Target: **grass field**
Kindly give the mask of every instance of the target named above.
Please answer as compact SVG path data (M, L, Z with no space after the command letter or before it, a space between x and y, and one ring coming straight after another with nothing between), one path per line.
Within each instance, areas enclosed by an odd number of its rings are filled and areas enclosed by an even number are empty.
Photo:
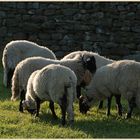
M39 118L35 118L26 112L24 113L19 113L18 110L18 102L19 101L15 102L10 101L11 93L10 89L5 89L2 83L2 79L3 75L2 66L0 66L0 138L140 138L140 110L136 109L134 111L132 119L128 120L124 119L126 111L127 111L127 106L126 102L123 101L123 117L119 117L117 114L116 108L114 102L112 105L111 111L112 115L109 117L106 116L106 107L98 112L97 111L97 106L93 107L87 115L83 115L79 113L78 106L77 102L74 104L75 120L74 125L71 127L67 125L63 127L63 126L60 125L61 121L61 114L60 109L58 105L55 105L55 110L59 118L58 120L53 120L51 113L48 107L48 103L46 102L41 105L41 109L40 116Z

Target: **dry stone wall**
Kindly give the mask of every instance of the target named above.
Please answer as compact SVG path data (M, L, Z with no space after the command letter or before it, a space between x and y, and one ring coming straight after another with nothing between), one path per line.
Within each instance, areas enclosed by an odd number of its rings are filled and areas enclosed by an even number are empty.
M46 46L54 51L59 58L72 51L81 50L86 50L95 51L102 55L115 59L119 59L126 55L137 53L140 49L140 2L0 2L0 47L1 51L8 42L12 40L25 39L36 42L38 44Z

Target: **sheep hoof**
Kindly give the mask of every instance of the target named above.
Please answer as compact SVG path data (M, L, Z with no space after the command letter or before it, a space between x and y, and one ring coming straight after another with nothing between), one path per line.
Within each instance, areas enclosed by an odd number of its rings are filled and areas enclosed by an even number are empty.
M34 114L36 115L32 114L36 117L34 118L39 117L39 114Z
M65 119L64 120L63 118L61 123L63 127L66 123Z
M103 109L103 105L99 105L98 108L98 110Z
M66 124L61 124L63 123L59 124L59 127L66 127Z
M19 112L24 113L23 108L19 108Z
M72 121L69 121L69 125L72 126L73 126L74 122L74 120L70 120Z
M57 120L59 118L57 116L53 116L53 119Z
M118 116L122 116L122 112L117 113L120 115Z
M66 123L62 121L62 126L65 126Z
M111 114L112 113L107 113L107 117L109 117Z
M131 114L127 114L126 119L130 119L131 118Z

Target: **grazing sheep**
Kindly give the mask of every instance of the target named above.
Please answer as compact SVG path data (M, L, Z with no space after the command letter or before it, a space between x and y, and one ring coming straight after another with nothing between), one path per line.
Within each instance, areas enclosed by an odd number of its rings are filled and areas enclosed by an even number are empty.
M131 118L131 115L134 107L136 106L140 108L140 67L140 63L132 60L124 60L120 61L117 61L111 64L109 64L97 70L90 84L87 88L86 95L85 97L80 96L80 111L82 112L86 112L96 100L101 100L104 98L111 97L109 96L116 95L121 95L128 101L129 105L127 116L127 118Z
M96 67L97 69L103 66L111 63L114 62L113 60L109 59L99 55L99 54L87 51L77 51L73 52L63 57L64 58L60 60L73 59L77 58L76 59L80 58L81 55L84 55L85 57L94 56L96 63ZM117 106L118 108L118 114L121 116L122 115L121 108L120 109L121 105L121 101L120 103L121 98L120 95L116 95L115 97ZM107 107L107 116L111 115L110 114L110 111L112 96L108 98ZM82 86L80 85L78 86L77 87L77 94L78 98L80 97L81 93L81 88ZM97 108L101 109L103 106L103 101L100 101L99 107ZM92 80L91 79L90 77L89 79L90 74L89 76L88 74L88 79ZM90 84L90 81L89 82Z
M15 69L12 79L12 95L11 100L17 100L20 96L21 102L20 100L19 111L23 111L21 104L22 100L24 100L25 96L27 82L29 77L31 74L31 73L44 67L50 64L60 64L68 67L72 69L75 73L77 77L78 81L77 80L77 85L84 84L82 85L87 85L85 80L84 76L87 70L88 70L92 73L96 70L96 67L94 67L95 62L94 58L90 57L91 58L87 58L88 60L87 62L83 57L85 56L81 57L81 61L80 59L70 59L64 60L58 61L60 60L55 60L39 57L35 57L27 58L19 63ZM87 65L91 65L92 64L93 68L89 70L88 67L90 67Z
M30 113L34 114L37 116L39 115L40 103L46 101L51 101L55 102L59 104L62 112L62 125L65 125L65 120L66 112L68 113L68 117L70 124L74 121L74 117L73 104L74 100L76 97L76 92L77 78L75 74L70 68L57 64L50 64L42 69L34 72L30 77L28 81L27 87L26 98L24 102L23 100L23 107L27 109Z
M29 41L23 40L18 40L16 41L12 41L5 46L3 53L2 62L4 70L4 74L3 83L7 88L10 85L11 79L15 68L18 63L24 59L28 57L35 56L41 56L46 58L55 59L56 59L56 57L54 53L46 47L40 46L37 44Z

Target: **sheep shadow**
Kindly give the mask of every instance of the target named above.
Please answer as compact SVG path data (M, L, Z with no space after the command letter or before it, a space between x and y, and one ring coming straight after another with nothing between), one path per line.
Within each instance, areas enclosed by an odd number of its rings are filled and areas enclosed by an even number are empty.
M41 113L39 116L39 120L44 123L48 124L49 123L52 125L58 125L61 127L68 127L73 130L76 131L80 131L84 132L87 136L87 137L89 136L93 138L140 138L140 126L139 128L140 121L135 118L139 116L139 114L135 114L135 116L128 120L123 117L117 117L116 115L112 115L109 117L104 117L103 119L97 118L94 121L94 115L90 114L88 114L89 119L90 118L93 117L93 120L84 120L86 119L80 120L75 120L74 124L72 126L68 125L68 123L64 126L61 125L61 115L57 120L53 119L53 118L51 113ZM85 117L87 117L86 115ZM134 135L135 134L137 135Z
M89 135L94 138L135 138L140 138L140 130L139 123L140 125L140 120L136 120L135 118L128 119L128 120L123 117L118 117L111 115L113 116L107 117L106 116L103 120L99 118L97 121L97 119L95 120L77 120L72 128L73 130L77 130L82 131L88 135ZM138 132L137 135L133 135L136 133L132 133L136 131ZM89 117L91 116L89 115L88 115ZM93 115L92 115L93 117L95 116Z
M57 119L53 117L51 113L50 113L42 112L44 113L40 113L38 117L41 123L42 122L46 124L51 123L53 125L61 125L61 117L60 115Z

